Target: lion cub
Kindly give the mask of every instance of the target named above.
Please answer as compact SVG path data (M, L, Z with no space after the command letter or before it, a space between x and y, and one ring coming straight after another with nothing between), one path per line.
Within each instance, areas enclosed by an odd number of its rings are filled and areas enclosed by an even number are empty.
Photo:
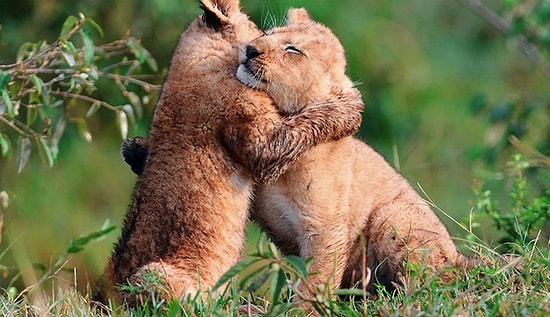
M427 204L399 174L377 153L365 143L352 137L347 137L340 140L321 144L308 151L305 156L293 163L286 172L272 183L257 185L252 216L284 253L314 258L311 267L312 274L306 284L305 297L316 292L315 286L328 284L333 289L352 286L361 281L370 289L375 281L391 289L403 280L405 262L429 265L434 271L450 264L466 269L471 261L459 253L446 229ZM267 31L266 35L253 40L241 50L240 65L237 71L238 79L250 86L267 92L274 100L281 111L291 115L304 112L313 104L353 90L353 84L345 74L346 62L344 50L339 41L329 29L313 21L304 9L290 9L288 15L288 25ZM147 140L135 137L124 143L122 153L127 162L138 175L147 154ZM365 273L370 270L374 278L368 279Z
M104 302L109 296L118 302L126 301L130 304L142 299L141 295L125 291L123 284L143 285L147 271L162 275L169 289L168 296L180 296L195 292L200 288L209 288L240 258L244 240L244 234L254 181L265 182L283 173L290 164L315 145L355 133L359 127L363 105L358 90L333 96L295 115L281 116L270 97L264 92L252 89L239 82L234 75L238 66L238 53L241 43L260 36L262 32L239 10L239 0L201 0L203 14L194 20L183 33L176 48L152 121L147 155L141 176L135 185L132 201L125 217L121 235L116 244L95 299Z
M391 288L403 278L405 262L428 265L436 271L446 265L467 266L469 261L460 254L444 226L426 203L411 187L382 157L366 144L352 137L318 145L297 161L273 183L257 187L253 217L283 252L312 258L311 271L316 273L307 282L310 293L316 285L328 283L332 290L342 286L350 287L360 280L371 284L375 281ZM237 76L243 83L266 92L273 98L280 110L288 114L296 114L307 109L309 105L352 90L353 84L345 74L346 62L344 50L339 41L328 28L312 20L304 9L289 10L288 25L270 30L267 34L252 41L242 51ZM365 273L362 256L366 256L366 266L375 277L368 282Z

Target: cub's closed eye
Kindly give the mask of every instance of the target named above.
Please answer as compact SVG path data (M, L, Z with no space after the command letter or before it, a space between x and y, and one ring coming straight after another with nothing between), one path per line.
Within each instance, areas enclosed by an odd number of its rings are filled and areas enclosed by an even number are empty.
M302 55L306 55L302 51L295 46L289 44L285 46L285 51L291 53Z

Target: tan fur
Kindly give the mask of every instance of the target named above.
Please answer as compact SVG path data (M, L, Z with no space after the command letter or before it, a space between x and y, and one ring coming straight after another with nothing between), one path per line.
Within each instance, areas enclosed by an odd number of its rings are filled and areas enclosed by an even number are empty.
M238 50L241 42L250 40L262 34L239 9L238 0L204 0L200 3L205 13L191 23L181 37L177 47L153 117L148 144L148 154L141 177L137 181L120 236L103 277L102 290L96 294L96 299L105 301L107 297L132 304L136 299L133 295L121 290L119 286L129 283L136 285L142 282L144 272L151 271L162 275L172 296L180 296L210 287L240 258L253 181L267 182L284 172L290 163L317 144L352 134L357 130L361 120L362 103L359 92L355 90L326 99L295 115L281 116L270 98L264 93L241 84L234 76L238 66Z
M306 295L316 291L314 286L328 283L331 289L353 286L359 280L371 285L375 280L390 288L403 280L405 262L427 265L437 271L447 265L467 266L468 262L458 251L444 226L426 203L396 171L377 153L366 144L352 137L316 146L296 162L274 183L257 187L253 217L285 253L314 258L310 270L317 273L309 278L304 291ZM237 75L242 82L269 93L281 110L293 114L308 109L308 105L329 98L333 94L351 90L353 85L345 75L345 55L342 46L329 29L311 20L304 9L289 10L288 25L271 31L265 36L255 39L241 51L241 63ZM376 277L367 282L366 268Z

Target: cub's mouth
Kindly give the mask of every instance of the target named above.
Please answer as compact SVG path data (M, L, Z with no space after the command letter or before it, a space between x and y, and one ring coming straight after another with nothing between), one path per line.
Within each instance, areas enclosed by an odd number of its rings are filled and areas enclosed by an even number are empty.
M236 75L237 79L242 83L250 87L254 88L258 88L263 81L262 78L254 74L254 73L251 69L249 64L247 60L245 63L240 64L237 70Z
M263 54L257 50L254 46L250 45L244 45L239 52L239 60L240 64L237 70L236 76L242 83L253 88L259 88L261 84L266 82L262 75L263 73L258 67L254 67L254 59Z

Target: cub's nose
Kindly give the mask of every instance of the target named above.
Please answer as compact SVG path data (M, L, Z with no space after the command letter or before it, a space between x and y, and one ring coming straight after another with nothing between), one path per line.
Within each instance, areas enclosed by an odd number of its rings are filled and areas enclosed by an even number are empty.
M262 53L258 51L255 47L251 45L247 45L246 48L246 56L248 59L252 59L262 54Z

